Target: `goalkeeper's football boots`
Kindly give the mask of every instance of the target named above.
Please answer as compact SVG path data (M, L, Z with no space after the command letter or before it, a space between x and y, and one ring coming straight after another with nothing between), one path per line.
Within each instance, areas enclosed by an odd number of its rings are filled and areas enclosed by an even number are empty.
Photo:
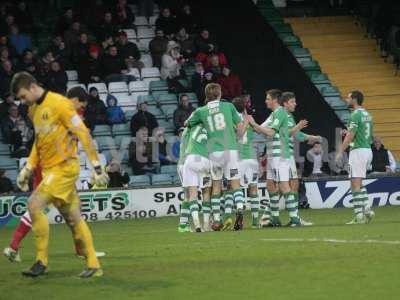
M3 253L5 257L7 257L10 262L21 262L21 258L19 253L18 250L15 250L9 247L8 247L4 249Z
M34 277L32 278L38 277L44 275L46 275L48 272L47 266L45 266L39 259L38 261L34 263L34 264L29 270L25 271L22 272L22 275L28 277Z

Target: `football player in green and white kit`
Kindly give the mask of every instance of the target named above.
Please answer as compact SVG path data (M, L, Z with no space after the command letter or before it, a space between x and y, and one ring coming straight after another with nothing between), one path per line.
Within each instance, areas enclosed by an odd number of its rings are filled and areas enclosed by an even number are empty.
M362 106L364 97L360 91L352 91L347 97L346 102L355 109L351 114L349 123L347 128L347 132L342 145L339 148L336 158L337 161L341 159L344 151L350 146L349 163L349 175L351 182L352 197L354 213L355 215L352 221L348 222L349 225L356 224L362 224L369 223L375 214L371 209L366 189L363 187L362 182L366 175L367 170L371 164L372 160L372 153L371 146L373 135L373 123L372 116Z
M271 220L267 223L262 225L267 226L278 227L282 225L279 216L279 190L283 195L285 200L286 206L292 206L295 201L294 195L291 193L290 182L291 177L290 172L290 166L292 154L290 150L290 143L288 122L288 116L285 110L279 103L280 98L282 94L280 90L274 89L266 91L266 105L272 112L265 122L259 126L250 115L248 118L250 123L257 132L267 135L267 187L270 198ZM300 219L296 211L293 210L289 212L290 217L289 226L296 226L300 224ZM295 126L295 130L300 130L308 125L306 121L302 120Z
M259 210L260 208L260 202L258 198L258 184L259 166L253 143L254 133L254 129L245 121L246 126L244 134L238 138L239 150L239 155L240 159L239 164L239 170L241 186L248 189L247 194L249 199L252 219L252 227L257 229L258 225ZM247 114L244 101L241 97L233 98L232 104L233 103L238 112L242 114L242 119L247 120Z
M286 112L288 116L288 125L290 138L289 141L289 147L291 152L290 167L290 182L291 192L295 198L295 202L291 203L286 203L286 207L290 213L299 212L298 211L298 207L299 197L298 192L299 184L296 164L294 154L294 139L295 139L301 142L305 141L314 142L321 141L321 136L308 135L297 129L293 113L295 110L297 105L296 101L295 94L291 92L283 92L282 94L280 103L284 107ZM295 226L311 226L312 222L308 222L300 218L300 224L289 224Z
M207 139L207 132L200 124L191 128L186 128L182 134L180 152L180 157L178 163L178 173L180 177L185 194L185 198L181 206L180 223L178 229L179 232L186 232L190 231L189 222L189 216L192 217L193 224L196 232L201 232L201 228L199 216L198 189L202 189L204 228L205 231L210 231L209 225L210 209L210 186L211 188L210 162L208 158Z
M211 203L214 221L213 230L231 229L233 222L231 212L226 210L227 206L225 202L225 216L222 222L220 214L220 207L222 183L223 175L227 178L237 209L236 219L233 229L238 230L242 229L243 218L244 200L243 192L240 186L239 163L239 158L236 131L238 132L239 136L243 134L244 128L244 124L240 115L232 104L228 102L221 101L221 87L219 84L211 83L205 87L206 101L206 105L195 110L187 121L188 128L192 128L200 124L206 129L208 137L209 153L209 157L211 164L212 188Z

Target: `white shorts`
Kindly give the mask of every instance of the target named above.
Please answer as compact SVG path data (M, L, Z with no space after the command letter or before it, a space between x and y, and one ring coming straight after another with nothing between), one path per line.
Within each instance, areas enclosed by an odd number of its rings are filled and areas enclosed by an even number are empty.
M228 180L240 179L239 168L239 155L237 150L227 150L223 151L219 151L210 153L209 157L211 162L211 172L212 180L222 180L223 176Z
M195 186L200 188L211 187L211 176L210 172L211 166L209 159L199 155L189 154L186 158L182 170L182 176L183 180L182 185L184 187L193 187Z
M183 165L185 164L181 164L177 165L177 173L180 180L181 184L183 184Z
M297 171L296 162L294 157L293 156L290 160L290 179L298 179L298 175Z
M350 151L349 158L349 178L365 178L366 176L367 171L372 162L372 153L371 149L363 148L358 148L360 149L355 149Z
M278 157L275 157L271 159L268 159L267 164L267 179L272 180L276 182L286 182L290 180L292 178L291 173L291 164L290 159L286 159ZM297 176L297 171L296 174Z
M245 159L240 161L239 160L239 165L240 183L242 187L248 187L249 184L257 184L258 182L258 178L259 170L258 161L255 159Z

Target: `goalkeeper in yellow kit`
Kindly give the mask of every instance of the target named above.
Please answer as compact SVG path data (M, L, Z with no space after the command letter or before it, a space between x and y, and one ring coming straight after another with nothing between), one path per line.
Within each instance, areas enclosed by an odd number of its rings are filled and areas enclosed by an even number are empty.
M29 113L35 128L35 141L25 167L21 171L17 178L17 184L22 191L27 191L32 171L40 161L43 179L39 186L32 193L28 201L28 209L32 219L32 229L35 235L36 261L28 271L22 273L26 276L35 277L47 274L49 228L48 219L42 210L52 203L64 218L71 230L75 243L80 245L86 258L87 268L79 276L83 278L102 276L103 273L96 255L90 230L80 214L80 202L75 183L79 176L79 162L73 138L78 137L95 170L94 179L97 184L102 185L108 182L108 177L104 169L99 163L98 156L88 130L78 115L71 101L59 94L44 90L37 82L35 78L26 72L21 72L14 75L11 84L11 91L18 98L30 106Z

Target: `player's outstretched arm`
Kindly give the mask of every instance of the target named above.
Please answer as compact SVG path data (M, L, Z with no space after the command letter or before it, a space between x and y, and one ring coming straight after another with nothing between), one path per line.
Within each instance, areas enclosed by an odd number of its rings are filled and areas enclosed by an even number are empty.
M296 133L300 132L300 131L308 126L308 121L306 120L301 120L295 125L297 126L295 126L289 130L290 137L291 136L295 136L296 134Z
M275 132L275 130L271 128L261 126L257 124L252 116L248 116L249 123L254 129L256 131L259 133L261 133L271 137L274 136Z

